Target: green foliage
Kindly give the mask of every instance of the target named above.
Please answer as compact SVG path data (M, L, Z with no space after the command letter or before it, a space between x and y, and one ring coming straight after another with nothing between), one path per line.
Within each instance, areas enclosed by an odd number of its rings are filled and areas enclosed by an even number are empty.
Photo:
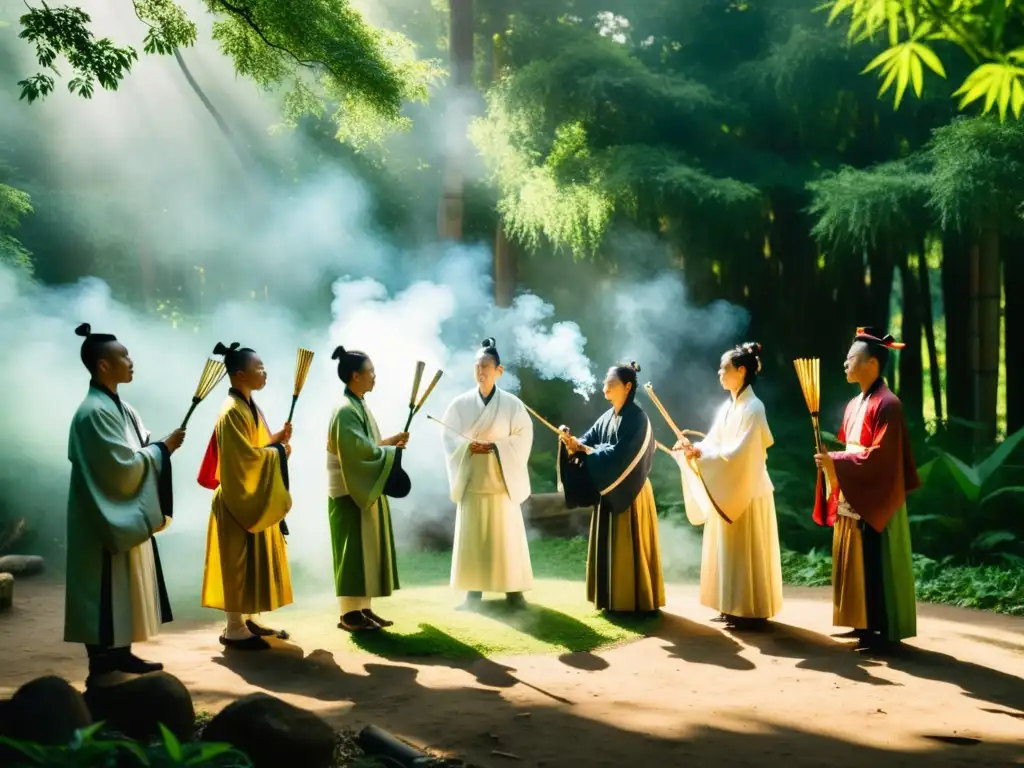
M23 757L12 768L29 768L42 765L48 768L127 768L131 766L145 766L149 768L163 768L167 766L204 766L220 768L251 768L252 762L245 754L228 744L198 741L182 743L161 723L161 741L145 746L127 739L107 737L103 732L103 721L78 730L69 744L62 746L47 746L17 741L0 736L0 743L17 750Z
M983 491L995 474L1006 462L1024 438L1024 428L1007 437L987 458L971 467L950 453L938 448L932 448L947 465L958 485L968 500L982 504L1002 494L1014 491L1013 487L998 488L982 498Z
M405 101L425 101L428 85L442 74L435 62L417 61L407 38L370 27L346 0L301 0L283 3L272 0L205 0L205 6L214 15L213 38L233 61L237 72L267 89L285 88L285 125L293 125L302 114L322 115L332 104L340 138L365 142L380 139L389 128L408 127L400 112ZM21 37L35 44L38 64L45 70L19 82L22 98L31 103L53 92L58 57L65 57L75 76L68 82L69 91L90 99L97 83L106 90L115 90L139 57L134 47L117 45L108 38L96 39L89 27L92 18L78 7L41 5L21 16ZM169 55L196 42L196 26L173 0L122 0L127 12L129 1L138 20L147 27L142 47L146 54Z
M1003 123L991 118L976 119L959 119L936 130L929 151L932 162L932 198L930 204L940 216L944 227L964 229L988 224L1009 228L1019 224L1019 208L1024 198L1024 122Z
M969 56L975 67L952 95L960 97L960 110L984 98L983 115L997 109L1001 123L1010 111L1018 119L1024 110L1024 7L1014 0L830 0L822 6L829 10L828 23L832 23L841 17L849 20L848 38L855 44L886 37L888 46L864 71L878 70L883 81L879 93L883 94L895 85L894 104L897 109L909 83L918 97L922 94L925 68L941 78L946 78L945 69L934 47L936 43L950 49L958 49Z
M31 273L32 269L31 253L10 233L18 227L23 216L33 213L33 209L28 194L22 191L0 183L0 263L18 268Z
M973 567L956 565L951 557L935 560L922 555L914 555L914 570L917 598L922 601L990 611L1024 617L1024 561L1008 567L980 566ZM786 584L805 586L827 586L831 584L832 559L829 555L814 551L806 555L787 551L783 555L783 579Z
M919 165L905 161L897 161L863 169L845 167L807 185L814 198L808 211L818 220L811 232L823 245L858 254L862 249L876 247L881 242L891 244L900 238L909 240L922 231L930 187L930 176Z

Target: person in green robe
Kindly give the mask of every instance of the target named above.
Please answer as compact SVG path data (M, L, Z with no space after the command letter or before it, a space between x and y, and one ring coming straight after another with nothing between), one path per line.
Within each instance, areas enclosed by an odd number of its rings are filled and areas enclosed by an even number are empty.
M339 628L349 631L375 631L394 624L371 609L371 598L390 596L399 584L390 509L387 496L402 497L408 494L411 485L408 476L401 467L401 453L410 438L405 432L383 439L364 398L374 388L376 376L373 364L367 354L338 346L331 357L338 362L338 376L345 385L344 400L332 414L328 436L327 461L329 494L328 511L332 540L336 591L340 604Z
M89 660L88 687L112 673L143 674L163 669L162 664L143 660L132 653L132 643L151 639L172 616L154 534L167 527L172 518L171 457L184 440L184 431L178 428L161 441L154 442L134 409L119 397L118 387L133 381L133 364L127 349L113 335L92 333L90 325L84 322L75 331L83 339L80 356L91 377L88 392L74 415L69 432L68 453L71 469L67 511L67 547L64 640L85 645Z

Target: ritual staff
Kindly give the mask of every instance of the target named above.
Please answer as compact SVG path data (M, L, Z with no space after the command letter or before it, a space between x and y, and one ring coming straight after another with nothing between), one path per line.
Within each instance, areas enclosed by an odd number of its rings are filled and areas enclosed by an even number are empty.
M264 389L268 377L264 364L256 352L235 342L228 347L218 342L213 353L222 356L232 386L219 414L199 475L199 484L215 491L211 504L201 605L226 612L226 627L219 641L229 650L264 650L270 648L265 636L288 637L286 632L261 626L252 616L291 604L293 598L289 565L282 525L293 503L289 489L288 461L292 428L287 422L281 431L271 434L264 415L253 400L253 392Z
M517 397L497 387L496 383L504 371L494 338L487 338L476 355L474 370L477 387L453 399L442 419L447 427L443 435L451 500L457 504L450 587L468 592L464 607L472 609L479 605L483 592L505 593L507 602L519 608L525 604L523 592L532 589L533 578L529 549L521 505L530 496L531 488L527 464L532 446L533 428L529 413Z
M704 525L699 598L702 604L719 612L722 619L735 628L752 628L764 623L780 611L783 598L780 548L773 487L766 466L767 449L774 443L766 418L764 405L756 396L752 387L761 369L761 344L746 343L726 352L720 360L719 381L730 397L718 410L706 438L692 445L685 437L676 442L673 454L681 468L683 497L687 518L693 525Z
M332 414L327 440L328 510L332 541L336 591L340 606L339 628L350 632L378 630L395 624L372 611L372 598L390 596L399 585L390 507L387 496L402 497L408 495L412 484L401 466L402 449L407 445L409 435L405 431L382 440L376 422L365 402L365 396L374 389L376 378L374 366L367 354L338 346L331 357L338 362L338 377L345 384L344 399Z
M655 612L665 604L656 508L649 475L656 446L651 424L646 414L635 402L639 367L635 362L610 367L603 388L604 396L612 405L581 438L577 439L564 426L560 441L558 463L560 481L568 508L593 506L587 561L587 597L597 608L615 612Z
M909 523L905 504L907 493L920 487L901 402L886 385L883 377L891 350L904 347L890 336L871 328L858 328L844 365L848 382L859 385L861 393L848 403L837 439L846 449L814 455L816 465L824 470L828 500L816 503L813 517L818 524L833 526L833 624L850 628L862 647L893 644L916 634L916 603Z
M85 644L89 660L87 687L111 672L141 674L163 669L162 664L145 661L132 654L131 643L145 641L159 632L161 624L173 620L154 534L168 526L172 516L171 455L183 443L184 431L176 430L162 440L154 443L135 410L120 398L118 388L133 381L133 363L126 348L111 334L92 334L90 324L81 324L75 333L83 338L80 357L91 378L88 392L73 417L67 446L71 472L67 511L67 552L64 641Z

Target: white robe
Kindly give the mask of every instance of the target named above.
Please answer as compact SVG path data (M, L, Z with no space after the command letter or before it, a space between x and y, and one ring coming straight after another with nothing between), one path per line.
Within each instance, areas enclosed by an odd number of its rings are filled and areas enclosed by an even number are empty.
M531 490L527 464L533 440L532 420L522 403L513 395L497 388L486 407L477 388L455 398L444 414L443 422L457 432L475 441L494 443L495 452L476 456L469 451L469 441L445 428L443 436L451 498L457 505L451 580L451 588L467 591L519 593L533 588L533 575L521 504L529 497Z
M67 515L67 563L65 613L65 641L119 647L147 640L158 633L163 619L160 596L160 584L152 537L170 522L161 506L158 483L160 473L168 470L161 446L149 443L150 437L132 407L122 401L123 413L109 395L93 386L75 414L69 434L68 456L72 466ZM103 574L109 560L108 589L103 589Z
M767 423L763 404L747 386L734 401L730 398L718 411L706 438L698 444L703 456L691 464L680 451L673 454L681 468L683 499L688 519L694 525L704 525L700 594L702 604L728 615L746 618L772 618L781 608L783 598L780 549L773 487L767 471L766 454L774 441Z

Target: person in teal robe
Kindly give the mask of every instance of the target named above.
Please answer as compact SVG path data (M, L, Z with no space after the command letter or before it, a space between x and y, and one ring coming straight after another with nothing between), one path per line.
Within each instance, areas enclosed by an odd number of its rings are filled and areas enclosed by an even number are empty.
M158 634L161 625L173 619L154 534L167 527L173 515L171 479L171 456L183 442L185 431L178 429L162 440L154 443L135 410L119 396L118 387L133 380L133 364L126 348L111 334L93 334L89 324L80 324L75 333L84 338L79 355L91 378L88 393L77 409L69 431L68 452L71 470L67 512L67 547L64 640L85 645L89 660L88 687L110 673L142 674L163 669L160 663L145 661L132 653L132 642L142 642Z
M604 383L604 395L612 405L579 440L563 428L558 457L559 482L568 508L592 507L586 578L587 597L597 608L615 612L645 613L658 611L665 603L656 507L649 476L656 447L649 418L635 401L638 364L612 366Z
M411 486L408 476L401 467L401 453L410 438L405 432L383 439L364 398L375 386L374 364L364 352L346 350L339 345L331 358L338 361L338 376L345 385L344 399L332 415L328 434L327 461L329 495L328 511L332 540L336 591L340 605L339 628L349 631L374 631L394 624L371 610L372 598L390 596L399 586L394 540L388 496L402 497L408 494Z

